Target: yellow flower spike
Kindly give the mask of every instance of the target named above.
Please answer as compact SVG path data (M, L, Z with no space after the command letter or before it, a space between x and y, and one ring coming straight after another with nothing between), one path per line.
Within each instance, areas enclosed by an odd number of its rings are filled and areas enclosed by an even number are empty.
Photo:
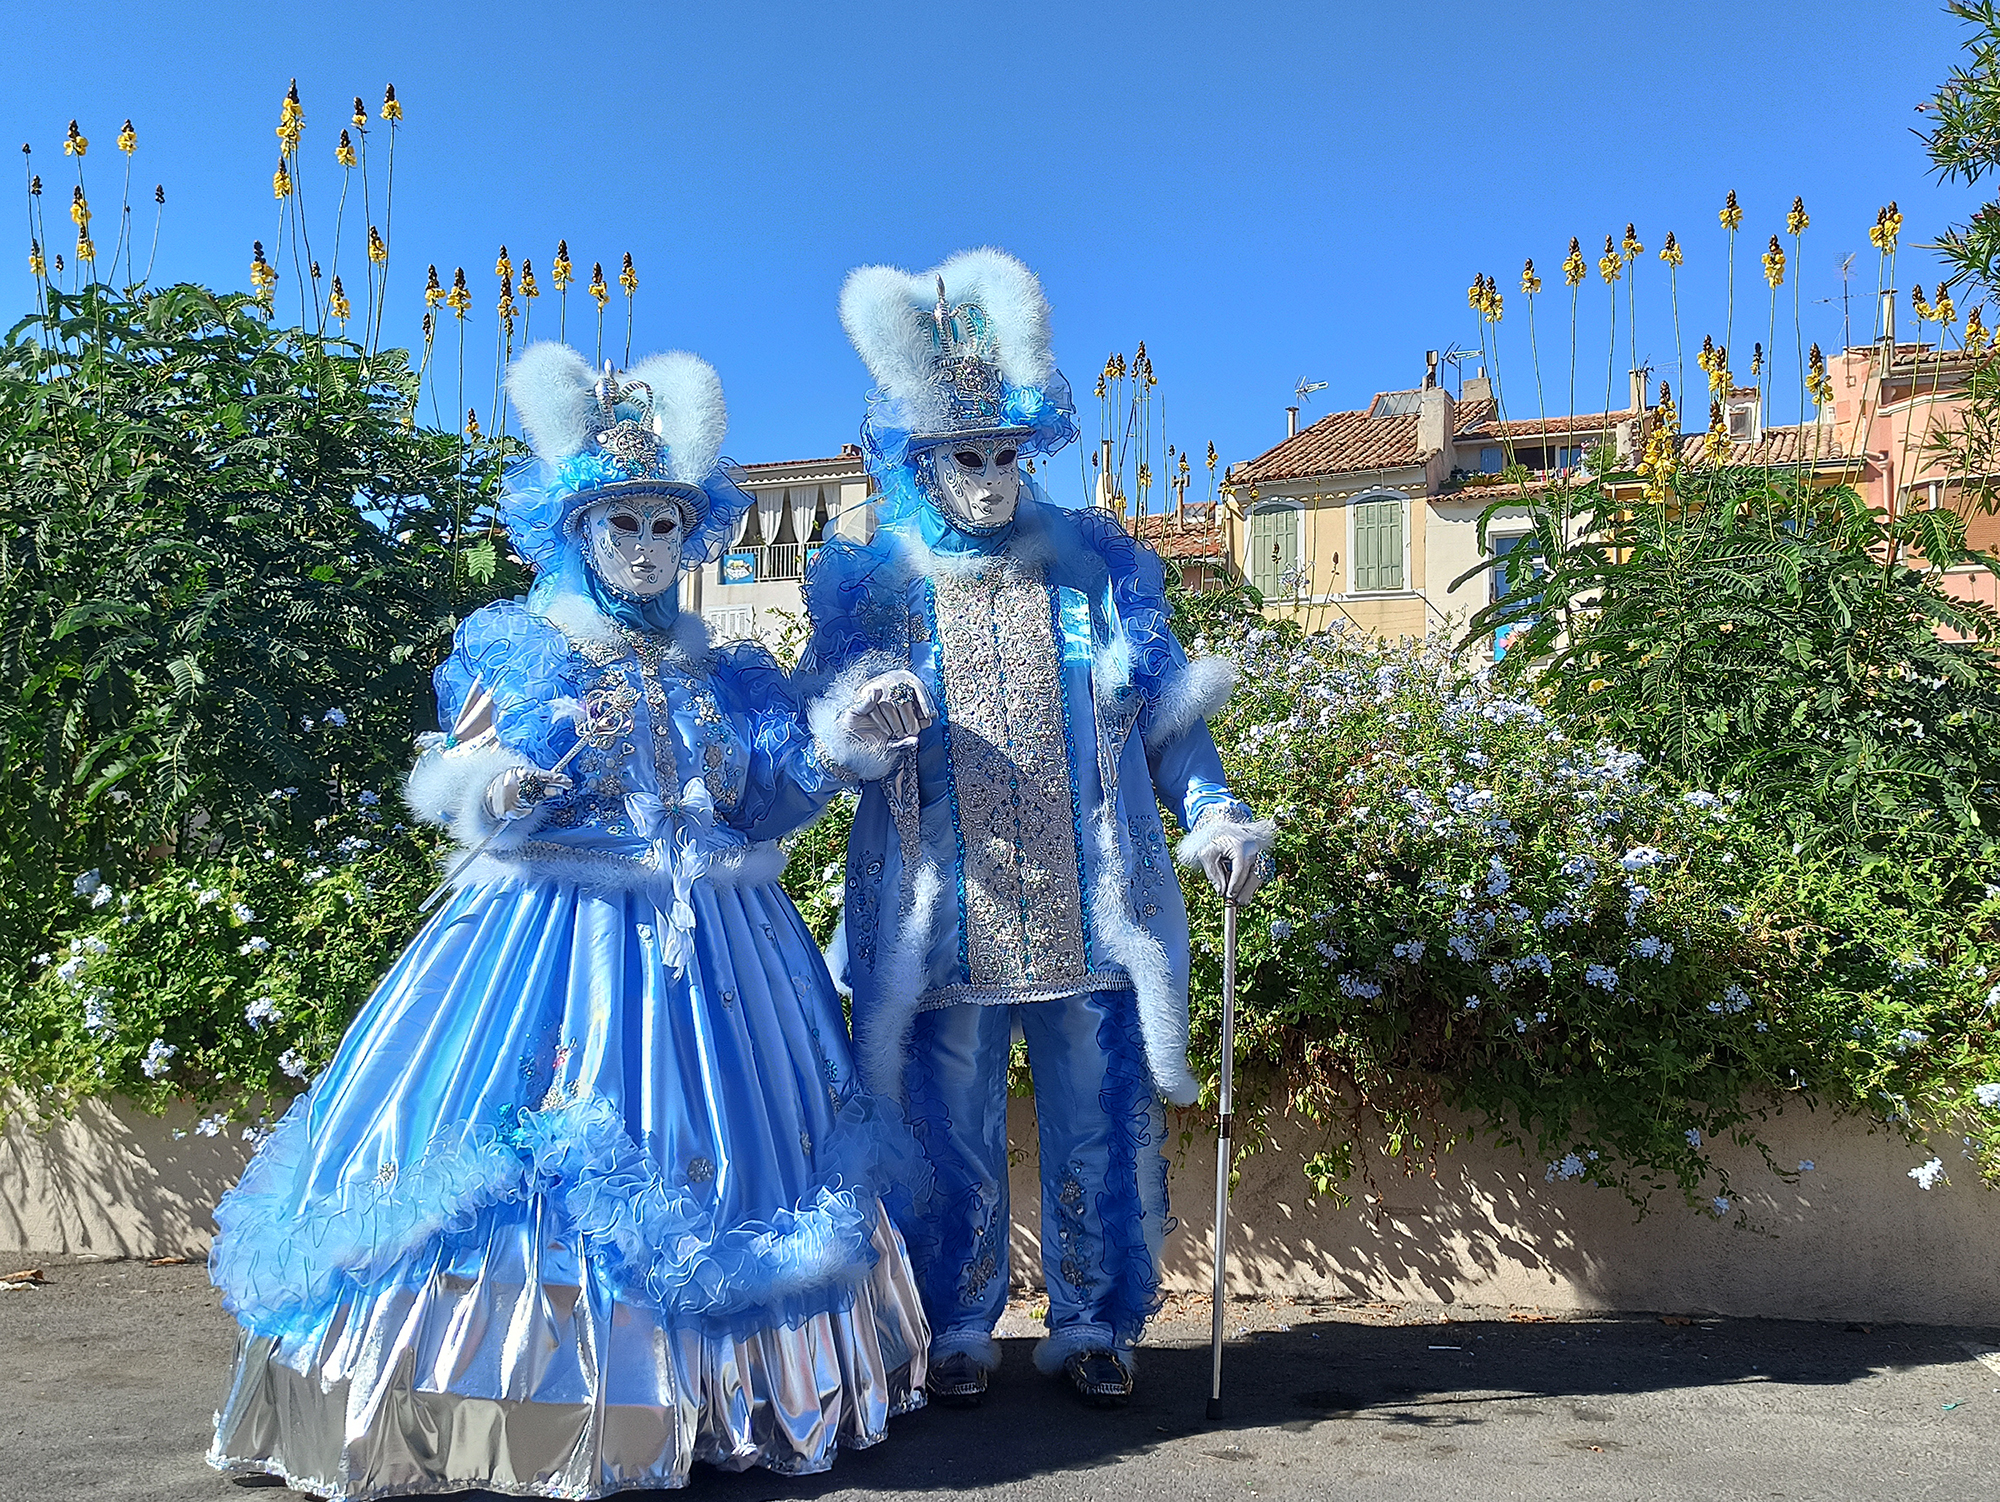
M1107 394L1106 384L1104 375L1101 372L1096 382L1095 393L1096 397L1101 400L1105 398Z
M601 311L608 302L609 289L604 277L601 262L593 262L591 281L588 286L589 293L597 302Z
M89 142L87 138L81 134L77 120L72 119L69 123L63 149L65 155L81 158L87 154Z
M1684 257L1673 232L1669 231L1659 252L1659 258L1672 267L1678 268L1683 263Z
M1975 305L1968 314L1963 334L1964 345L1968 352L1976 356L1982 354L1990 336L1983 322L1981 305Z
M463 267L455 269L454 283L451 291L444 296L443 302L452 309L458 319L463 320L471 305L471 298Z
M370 261L379 265L387 261L388 254L387 248L376 226L370 225L368 232L367 254Z
M1602 280L1608 284L1614 283L1618 280L1623 269L1623 261L1614 244L1612 237L1607 234L1603 253L1599 258L1598 267Z
M518 309L514 296L513 285L510 275L502 273L500 294L496 309L499 316L510 328Z
M29 189L31 197L39 198L42 194L42 180L38 174L31 177Z
M1755 342L1753 346L1753 356L1751 371L1753 378L1761 375L1764 361L1764 357L1761 342Z
M619 284L629 299L634 294L638 285L638 280L631 253L625 252L623 258L622 269L618 278Z
M1727 193L1724 207L1719 213L1719 221L1724 228L1733 232L1740 227L1742 220L1742 213L1735 190L1731 189Z
M1944 327L1949 327L1955 323L1958 318L1947 284L1939 284L1934 302L1933 311L1934 320Z
M297 148L305 118L300 103L295 77L291 82L281 108L281 121L275 130L285 151L292 152Z
M513 267L506 245L502 244L499 248L494 268L494 275L505 283L512 277Z
M278 281L278 275L266 259L261 241L253 241L253 257L250 273L250 277L254 292L260 297L267 297Z
M1794 202L1787 216L1787 231L1795 237L1800 235L1809 227L1810 221L1804 206L1802 196L1795 196Z
M76 253L79 261L87 263L94 263L95 253L94 243L87 230L79 232L76 248Z
M291 195L293 184L285 158L281 156L272 180L274 197L280 201Z
M1579 285L1585 278L1587 267L1580 249L1579 238L1572 236L1568 254L1563 264L1566 285L1573 288Z
M1712 400L1709 427L1705 435L1704 444L1705 456L1711 464L1719 463L1729 448L1729 439L1721 402Z
M466 436L473 441L478 441L482 435L475 409L468 408L465 427Z
M130 118L126 118L116 141L117 147L123 153L129 156L135 152L137 141L136 131Z
M1475 274L1475 280L1467 288L1467 302L1469 307L1476 312L1482 311L1483 302L1483 274Z
M340 277L336 274L332 279L328 305L330 315L344 324L351 315L351 305L345 294Z
M533 299L541 294L535 278L530 260L524 259L521 266L519 288L522 298Z
M1933 315L1921 282L1912 287L1911 301L1912 307L1920 321L1929 321Z
M1880 250L1886 251L1886 229L1885 225L1887 210L1885 206L1879 209L1876 221L1869 231L1869 237L1870 243Z
M385 87L384 101L381 110L381 118L392 123L399 123L403 118L403 111L396 95L395 86L391 83Z
M1502 320L1504 312L1503 298L1497 289L1497 282L1489 275L1485 280L1485 296L1483 314L1488 321L1496 324Z
M162 205L166 202L163 184L156 184L154 198L157 205Z
M1536 274L1532 257L1524 260L1524 267L1521 279L1521 289L1523 293L1532 296L1541 290L1542 279Z
M1903 219L1896 201L1892 200L1887 207L1886 222L1892 245L1899 234Z
M73 189L73 199L70 208L70 217L79 230L85 230L90 222L92 215L81 184Z
M1715 346L1711 335L1705 334L1701 351L1698 355L1698 363L1701 369L1706 372L1712 369L1715 357Z
M31 249L29 259L31 274L38 278L46 276L46 262L39 241L31 239ZM1971 332L1970 324L1967 332ZM1975 319L1977 314L1975 309Z
M348 129L342 128L335 154L337 163L345 169L352 169L356 164L358 159Z
M365 104L361 96L354 96L351 120L354 129L365 134L368 124L368 116Z
M572 279L573 268L565 240L559 240L558 246L551 270L551 282L559 293L564 292Z
M1644 253L1644 248L1637 238L1634 224L1628 221L1621 244L1623 255L1628 262L1635 260Z
M1770 237L1768 248L1762 258L1766 280L1773 290L1782 285L1785 276L1786 258L1778 238L1775 234Z
M428 267L427 282L424 294L424 299L427 310L434 308L442 303L445 295L440 283L436 266L433 264Z
M315 281L319 280L322 275L320 264L316 259L309 262L309 275Z

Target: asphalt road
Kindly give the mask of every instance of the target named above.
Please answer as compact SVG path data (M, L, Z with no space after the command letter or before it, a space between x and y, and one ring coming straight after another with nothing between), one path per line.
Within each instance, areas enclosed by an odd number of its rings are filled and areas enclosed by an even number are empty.
M884 1446L845 1455L829 1475L801 1480L697 1471L689 1494L722 1502L948 1496L986 1502L1199 1502L1227 1498L1415 1498L1422 1502L1538 1502L1542 1499L1990 1499L2000 1492L2000 1352L1983 1365L1970 1352L2000 1348L2000 1330L1629 1316L1543 1319L1529 1312L1256 1301L1232 1306L1224 1419L1207 1423L1207 1303L1189 1299L1169 1309L1142 1355L1139 1396L1122 1412L1088 1411L1030 1366L1030 1307L1009 1311L1006 1361L986 1405L975 1412L926 1411L896 1422ZM7 1502L214 1502L268 1494L211 1473L201 1459L232 1351L232 1327L199 1267L48 1260L46 1285L0 1294L0 1498Z

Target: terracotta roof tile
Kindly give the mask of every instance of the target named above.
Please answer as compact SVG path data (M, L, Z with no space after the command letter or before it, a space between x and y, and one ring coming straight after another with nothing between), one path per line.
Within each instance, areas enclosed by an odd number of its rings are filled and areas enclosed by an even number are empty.
M1195 503L1186 506L1183 521L1178 526L1172 516L1149 516L1137 519L1136 535L1146 541L1161 558L1178 561L1223 557L1224 541L1221 531L1213 525L1212 506L1207 503Z
M1731 441L1725 465L1751 467L1800 464L1848 457L1840 433L1831 427L1808 424L1766 427L1759 442ZM1682 435L1682 462L1690 465L1705 464L1705 433Z
M1367 472L1416 466L1423 461L1417 447L1418 415L1371 417L1368 409L1330 414L1232 472L1232 481L1257 484L1314 476ZM1494 411L1492 402L1483 400L1465 404L1458 412L1458 428L1490 421Z
M1629 408L1613 412L1551 414L1544 417L1484 421L1475 426L1461 424L1458 441L1493 438L1525 439L1543 435L1562 436L1578 433L1600 433L1619 422L1629 420L1632 414Z

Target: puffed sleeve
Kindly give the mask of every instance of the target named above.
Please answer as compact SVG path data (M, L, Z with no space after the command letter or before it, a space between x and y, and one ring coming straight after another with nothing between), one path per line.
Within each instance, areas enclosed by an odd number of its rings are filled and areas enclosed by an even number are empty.
M1152 678L1138 725L1159 800L1176 815L1186 833L1176 852L1182 863L1193 866L1224 827L1234 826L1248 833L1261 853L1275 840L1275 823L1256 819L1254 812L1232 794L1206 721L1224 707L1235 685L1235 666L1220 657L1189 660L1171 632L1162 632L1165 667Z
M753 643L737 643L719 650L712 670L715 692L748 751L745 787L725 820L752 841L779 838L813 821L845 783L818 751L797 686L764 648Z
M572 658L566 637L516 599L483 606L458 627L452 652L434 674L441 733L428 738L405 786L406 802L418 817L447 827L463 844L477 843L500 827L485 806L484 793L493 780L508 769L549 768L574 744ZM493 695L493 733L459 745L451 734L475 688ZM508 838L525 836L554 804L546 804L505 829Z

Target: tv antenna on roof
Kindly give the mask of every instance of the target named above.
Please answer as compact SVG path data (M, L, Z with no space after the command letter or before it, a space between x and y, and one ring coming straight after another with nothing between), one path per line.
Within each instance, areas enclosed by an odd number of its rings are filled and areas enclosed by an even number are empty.
M1840 264L1835 273L1842 283L1841 298L1843 309L1843 349L1851 346L1851 284L1854 279L1853 263L1856 253L1850 252ZM1811 300L1816 304L1830 304L1833 299L1829 297Z
M1327 381L1310 382L1302 376L1295 388L1295 395L1301 406L1305 405L1312 394L1327 389L1329 384Z

